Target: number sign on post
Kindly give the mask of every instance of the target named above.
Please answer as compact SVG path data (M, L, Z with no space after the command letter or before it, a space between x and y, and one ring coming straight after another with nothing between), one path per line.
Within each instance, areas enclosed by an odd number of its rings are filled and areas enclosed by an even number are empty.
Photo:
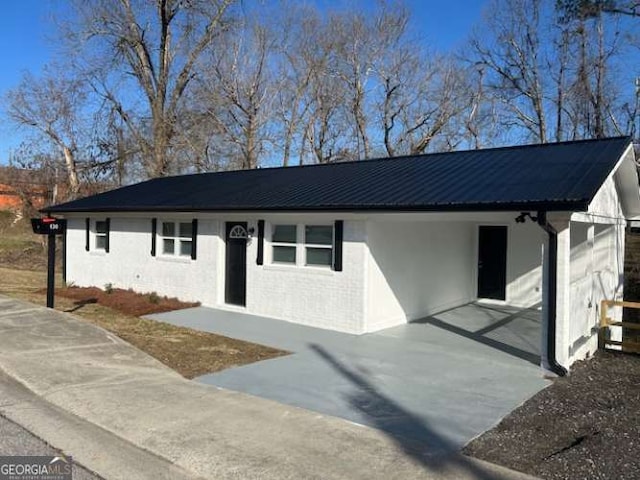
M34 233L48 236L48 258L47 281L47 308L54 308L55 267L55 236L64 234L66 230L66 220L49 217L44 218L35 218L31 219L32 228Z
M66 228L66 220L56 218L47 217L43 218L37 218L31 219L32 229L35 234L50 235L64 235Z

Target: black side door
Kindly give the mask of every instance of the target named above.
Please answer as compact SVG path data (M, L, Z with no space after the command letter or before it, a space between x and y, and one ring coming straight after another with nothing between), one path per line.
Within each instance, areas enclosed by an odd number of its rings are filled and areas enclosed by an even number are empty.
M478 280L477 284L478 290L477 294L478 298L502 300L506 300L506 278L507 256L507 226L479 226L479 233L478 258Z

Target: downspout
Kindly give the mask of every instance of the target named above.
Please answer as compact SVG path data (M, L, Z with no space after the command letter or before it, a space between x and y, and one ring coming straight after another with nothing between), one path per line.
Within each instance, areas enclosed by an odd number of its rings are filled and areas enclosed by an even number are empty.
M557 293L557 255L558 251L557 238L557 232L553 226L547 221L546 212L538 212L537 217L538 224L548 233L548 251L547 282L548 295L547 310L547 359L548 368L555 374L559 376L564 376L568 373L565 367L558 363L556 357L556 327Z

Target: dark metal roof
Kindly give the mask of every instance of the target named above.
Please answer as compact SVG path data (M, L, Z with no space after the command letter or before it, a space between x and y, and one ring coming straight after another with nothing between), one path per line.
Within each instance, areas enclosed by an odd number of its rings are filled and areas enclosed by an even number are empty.
M387 211L413 211L584 210L630 144L629 137L442 153L332 164L199 174L159 178L47 208L51 213L126 211L357 211L364 210Z

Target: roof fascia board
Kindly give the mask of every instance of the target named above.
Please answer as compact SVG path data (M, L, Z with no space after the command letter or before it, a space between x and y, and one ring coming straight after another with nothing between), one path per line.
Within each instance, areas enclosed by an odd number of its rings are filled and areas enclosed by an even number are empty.
M118 209L108 208L80 209L63 209L47 208L40 211L44 212L65 215L99 213L150 213L157 214L161 212L182 213L190 214L203 212L237 214L278 213L319 213L323 212L340 213L345 213L349 212L358 213L366 212L371 213L388 213L435 212L493 212L516 211L586 211L590 201L577 199L572 201L556 202L513 202L509 203L455 204L419 206L384 206L376 205L356 207L352 206L327 206L291 208L287 207L263 208L259 209L235 208L201 208L178 207L171 209L164 208L160 206L143 208L139 207L123 207Z
M509 211L499 211L477 212L470 211L448 212L298 212L169 212L97 212L65 213L62 217L71 219L76 218L84 218L88 216L106 216L120 218L143 219L155 218L171 220L190 219L196 214L199 219L222 221L254 220L265 219L273 221L296 219L313 219L313 221L334 220L339 216L342 220L363 221L367 220L374 221L450 222L473 222L477 223L497 221L511 221L520 214L523 210L513 210ZM538 210L525 210L535 214Z

